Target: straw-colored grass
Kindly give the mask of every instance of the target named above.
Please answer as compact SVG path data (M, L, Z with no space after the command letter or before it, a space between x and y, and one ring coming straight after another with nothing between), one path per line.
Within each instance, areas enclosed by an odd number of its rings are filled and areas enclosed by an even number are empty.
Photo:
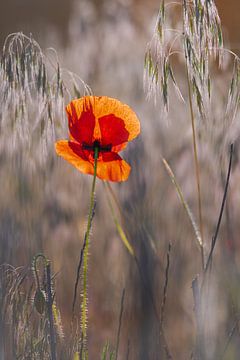
M87 221L91 180L55 157L53 144L56 139L67 135L67 122L64 107L72 98L93 93L82 78L63 68L54 49L44 51L34 39L21 33L8 35L1 55L0 70L0 329L0 359L14 360L39 359L87 359L117 360L194 359L199 360L238 359L240 342L239 333L239 305L240 297L239 274L240 259L238 243L239 225L239 134L240 62L238 57L224 47L220 21L214 0L179 1L173 3L161 1L153 37L146 49L144 73L145 87L150 103L138 88L134 94L130 75L135 65L125 62L124 83L117 86L127 88L125 96L135 100L135 109L141 119L142 134L124 154L133 169L127 183L110 186L99 181L92 191L90 213ZM89 257L84 255L84 237L87 229L87 246L91 237ZM117 49L132 60L133 52L125 52L124 43ZM106 30L104 40L109 44L113 34ZM88 268L81 265L88 260ZM76 285L78 277L82 280Z

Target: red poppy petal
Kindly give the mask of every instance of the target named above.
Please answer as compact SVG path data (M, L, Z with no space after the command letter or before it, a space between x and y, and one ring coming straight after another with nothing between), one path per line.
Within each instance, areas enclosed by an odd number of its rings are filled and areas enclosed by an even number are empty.
M115 182L126 181L128 178L131 169L130 165L126 162L117 154L112 152L107 152L109 153L102 153L100 159L97 164L97 176L101 179Z
M75 143L64 140L60 140L55 143L55 148L58 155L59 155L69 162L79 170L80 172L93 175L94 173L94 168L93 163L90 162L88 158L88 152L82 150L80 145Z
M129 132L126 130L124 120L118 117L117 118L114 114L110 114L102 117L98 119L101 133L101 144L103 145L107 145L111 144L112 146L116 146L127 142L129 137Z
M135 138L140 133L140 124L136 115L129 106L115 99L104 96L100 97L90 96L86 96L79 99L74 100L66 107L69 121L70 137L75 140L81 143L85 142L90 145L95 140L101 140L103 145L108 145L112 144L112 151L116 152L121 150L125 147L127 142Z
M66 108L69 124L69 129L71 137L80 143L84 142L90 144L92 143L93 136L95 124L95 117L93 111L92 105L88 98L90 97L84 97L79 99L73 100Z
M97 120L98 118L102 124L103 130L101 129L102 139L105 143L105 136L107 136L107 133L103 124L106 121L109 125L110 123L108 116L111 116L112 121L114 121L112 125L113 129L111 131L113 132L115 127L114 123L116 118L116 127L119 129L122 124L122 129L119 135L119 140L117 140L117 133L113 133L114 137L113 142L120 144L120 141L123 142L129 141L135 138L140 132L140 123L134 111L127 105L115 99L105 96L100 97L89 97L93 105L93 112ZM128 133L128 137L126 140L126 130ZM103 121L101 119L102 118L107 119ZM112 117L113 115L115 118ZM104 133L103 135L102 130Z

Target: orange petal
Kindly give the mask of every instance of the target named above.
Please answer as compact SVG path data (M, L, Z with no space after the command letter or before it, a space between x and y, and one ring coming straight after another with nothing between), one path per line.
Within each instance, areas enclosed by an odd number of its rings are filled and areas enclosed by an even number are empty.
M125 181L128 179L130 172L131 168L129 164L125 161L116 153L112 152L107 152L109 153L102 153L97 164L97 176L101 179L116 182Z
M62 157L78 169L80 172L92 175L94 174L94 164L93 159L92 152L88 151L82 149L80 145L76 143L64 140L60 140L55 143L55 147L57 154ZM131 169L130 165L126 162L117 154L112 152L106 153L100 153L97 165L97 175L100 179L112 181L116 182L123 181L127 180Z
M60 140L55 143L55 148L58 155L62 157L78 169L80 172L93 175L94 173L94 168L93 163L91 163L86 155L86 152L82 150L80 145L75 143L70 142L65 140Z

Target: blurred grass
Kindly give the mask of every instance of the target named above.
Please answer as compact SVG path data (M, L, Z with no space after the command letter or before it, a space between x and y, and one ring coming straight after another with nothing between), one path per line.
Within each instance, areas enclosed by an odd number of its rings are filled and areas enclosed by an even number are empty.
M170 90L171 102L168 124L163 122L161 109L146 101L142 89L142 72L145 44L150 37L149 17L138 17L137 12L129 15L126 6L120 4L121 16L111 8L105 9L108 15L94 26L99 9L95 11L95 7L85 8L81 42L77 41L79 34L76 28L65 54L66 64L72 63L75 69L81 62L81 74L96 92L118 97L131 104L141 117L143 131L141 136L123 155L131 164L133 173L125 185L112 185L122 214L121 226L138 259L144 278L140 277L135 263L121 241L113 220L103 185L97 184L97 204L92 233L89 278L89 359L109 357L114 348L118 327L122 289L126 288L118 359L158 359L167 356L160 341L158 323L148 293L153 295L158 312L161 308L169 241L172 243L163 327L172 357L179 360L189 358L195 346L196 330L193 296L191 286L193 278L200 272L201 263L192 228L162 163L163 155L169 163L193 214L197 213L191 150L191 136L185 107ZM71 324L71 309L75 276L81 246L85 229L91 180L55 158L52 145L54 138L67 133L64 105L70 98L86 91L80 80L61 68L60 60L50 52L34 49L35 62L32 68L29 50L35 44L24 38L24 45L19 48L25 55L12 63L22 73L12 81L12 75L3 80L12 82L6 102L6 83L1 82L0 140L0 243L1 283L0 352L7 359L28 359L49 358L48 321L46 313L40 315L32 305L36 288L35 279L31 270L31 262L34 255L42 251L51 261L54 276L53 287L55 296L54 311L58 358L71 360L78 352L79 317ZM239 112L226 138L222 136L222 117L231 75L227 65L222 73L214 70L215 80L212 103L211 126L204 131L198 123L197 131L201 139L199 162L201 169L203 216L206 242L205 251L209 251L223 192L222 173L225 178L228 158L227 145L233 133L235 141L234 162L227 201L228 213L225 212L217 245L214 255L208 291L208 302L204 303L206 322L206 359L226 359L238 359L239 339L238 329L240 296L239 279L240 256L238 243L239 219ZM44 94L42 84L38 89L29 69L40 71L46 65L47 83ZM183 95L187 95L180 61L176 73ZM42 132L41 121L50 123L50 132ZM55 95L60 83L59 73L63 86L63 94ZM101 40L97 46L93 39L97 29ZM27 101L23 114L18 99ZM21 58L25 59L25 78L22 71ZM44 290L45 278L41 276L41 285ZM77 311L81 307L78 300ZM10 56L15 56L15 49Z

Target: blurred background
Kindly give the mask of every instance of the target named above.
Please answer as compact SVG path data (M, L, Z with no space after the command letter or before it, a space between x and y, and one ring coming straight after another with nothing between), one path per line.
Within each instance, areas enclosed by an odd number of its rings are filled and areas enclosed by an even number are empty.
M194 345L195 318L191 285L193 279L201 270L200 254L195 242L193 230L161 161L162 156L169 160L193 213L197 219L197 205L189 115L183 103L175 97L167 119L162 119L162 110L151 101L147 101L143 89L143 64L147 42L151 39L159 7L159 0L67 0L21 0L9 0L0 2L0 49L9 33L21 31L38 41L44 53L49 53L60 62L60 66L76 73L90 86L95 95L106 95L117 98L131 106L141 119L142 135L128 147L122 156L131 163L132 171L127 183L113 185L113 189L120 204L123 226L137 254L144 278L149 287L144 286L135 263L119 239L106 198L103 184L98 180L96 194L97 204L91 240L89 279L89 359L99 358L101 350L107 339L113 346L116 341L122 292L125 288L125 297L119 353L119 359L148 360L159 359L159 346L156 320L153 307L148 292L153 292L157 308L161 307L168 247L171 243L169 280L164 322L165 334L174 359L189 359ZM30 265L33 256L42 251L52 262L56 278L56 299L62 316L63 330L67 339L70 325L71 308L76 271L87 219L91 181L90 177L80 174L67 163L55 156L53 146L50 158L40 169L29 170L1 154L0 159L0 264L7 263L17 267ZM226 343L230 332L239 316L240 287L239 282L240 260L239 235L240 231L239 152L236 141L234 164L227 206L216 251L213 274L215 281L211 291L211 325L209 331L209 359L213 359L216 349ZM221 201L227 161L220 159L221 145L211 139L202 142L200 152L201 180L202 184L204 229L207 253L216 223ZM224 31L225 45L240 55L240 0L216 0ZM225 359L238 359L240 339L239 327L236 329ZM222 75L216 95L216 116L220 112L227 93L223 91L225 80L230 78L226 68L226 79ZM237 140L239 135L239 126L233 129ZM188 91L183 84L182 91L185 95ZM47 48L54 48L57 54ZM182 70L179 65L179 79Z

